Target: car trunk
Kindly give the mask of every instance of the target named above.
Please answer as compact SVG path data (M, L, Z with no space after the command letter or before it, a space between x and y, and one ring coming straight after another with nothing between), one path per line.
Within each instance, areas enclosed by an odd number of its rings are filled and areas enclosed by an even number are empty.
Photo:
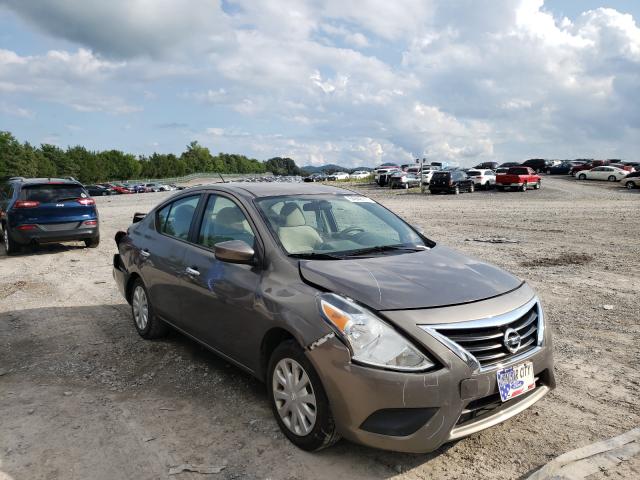
M85 220L95 218L95 206L88 197L82 186L75 184L61 184L50 183L25 186L20 194L19 202L26 202L26 206L21 208L14 208L13 216L20 223L27 223L40 225L43 230L52 231L69 230L77 227Z

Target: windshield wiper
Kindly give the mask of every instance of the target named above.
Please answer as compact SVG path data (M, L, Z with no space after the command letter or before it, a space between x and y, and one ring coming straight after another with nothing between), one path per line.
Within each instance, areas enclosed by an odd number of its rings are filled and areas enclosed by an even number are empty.
M66 201L75 200L79 198L80 197L77 196L73 197L67 197L61 198L54 200L57 202L62 202Z
M341 260L345 258L342 256L335 255L328 253L324 253L311 252L307 253L300 253L290 254L289 256L294 258L314 260Z
M379 245L356 250L352 250L344 253L344 255L349 257L356 256L364 255L372 253L379 253L391 251L395 251L416 252L426 250L426 248L419 246L395 245Z

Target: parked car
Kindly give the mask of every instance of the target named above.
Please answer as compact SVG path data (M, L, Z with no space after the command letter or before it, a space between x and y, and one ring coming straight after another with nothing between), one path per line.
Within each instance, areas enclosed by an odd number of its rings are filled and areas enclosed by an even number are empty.
M304 178L304 182L317 182L325 180L325 175L320 173L312 173L312 174Z
M345 180L349 179L349 174L345 172L337 172L327 175L328 179L328 180L335 181L341 180Z
M580 172L575 176L579 180L605 180L614 182L619 181L630 173L629 172L615 167L607 166L602 166Z
M351 179L363 179L367 178L371 176L371 172L364 170L357 170L359 171L355 171L349 175L350 180Z
M374 176L374 180L380 187L388 185L389 178L395 171L400 171L400 167L391 166L393 167L384 167L376 169Z
M621 181L622 186L629 189L640 188L640 171L637 171L630 173L624 177Z
M484 189L486 190L494 187L496 182L496 174L492 170L488 169L471 169L466 172L469 177L473 180L476 188Z
M572 168L577 165L570 162L562 162L552 166L547 167L546 172L549 175L565 175L569 174Z
M509 168L514 167L521 166L521 164L517 162L504 162L506 163L502 163L499 167L504 168Z
M86 185L84 187L91 197L102 196L112 195L116 193L112 189L107 187L103 185Z
M105 187L117 194L130 194L131 192L129 189L121 185L109 183L105 183L107 184L100 184L100 185Z
M439 193L447 193L458 194L462 192L474 192L475 188L474 181L467 176L462 170L444 170L434 172L429 185L429 190L432 194Z
M312 452L329 446L343 436L352 441L382 449L423 453L513 417L545 396L555 385L552 338L536 293L523 281L496 267L433 242L380 204L348 190L319 185L252 183L228 183L192 188L165 200L125 232L117 232L113 272L118 287L132 309L133 324L141 337L151 340L167 334L170 325L266 383L267 399L282 433L298 447Z
M162 191L161 189L161 185L157 183L148 183L143 185L145 187L147 192L158 192Z
M536 189L540 189L541 185L541 177L537 174L529 167L519 166L521 167L511 167L507 172L496 175L496 188L501 191L508 189L517 189L523 192L530 188Z
M496 176L499 174L503 174L507 172L508 171L510 167L498 167L495 171Z
M499 167L499 166L498 162L488 161L490 162L484 162L479 164L472 168L477 169L483 169L495 171L495 169Z
M636 170L634 166L621 163L609 163L608 166L614 167L619 169L624 170L630 173L634 172Z
M397 188L401 188L406 189L420 186L420 177L412 173L404 172L395 172L390 178L389 182L389 186L393 189Z
M147 187L143 184L135 184L130 187L130 190L134 193L146 193L150 191L152 191L147 189Z
M184 190L185 188L185 186L175 185L177 184L169 184L169 185L172 189L173 190L178 190L176 191Z
M98 212L94 201L84 187L75 180L47 178L29 178L15 177L0 183L0 224L5 252L9 255L17 253L23 245L82 240L87 247L96 248L99 243L99 225Z
M532 168L535 173L546 172L546 170L554 165L554 162L550 160L540 159L529 159L525 161L520 165Z

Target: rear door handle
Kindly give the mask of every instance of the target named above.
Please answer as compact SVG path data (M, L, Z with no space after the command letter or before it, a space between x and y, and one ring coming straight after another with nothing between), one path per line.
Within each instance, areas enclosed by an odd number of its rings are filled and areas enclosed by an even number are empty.
M146 258L150 256L150 251L149 253L148 249L144 249L140 251L140 253L141 255Z
M188 266L185 270L186 273L191 276L199 276L200 274L201 273L197 270L193 268L189 267Z

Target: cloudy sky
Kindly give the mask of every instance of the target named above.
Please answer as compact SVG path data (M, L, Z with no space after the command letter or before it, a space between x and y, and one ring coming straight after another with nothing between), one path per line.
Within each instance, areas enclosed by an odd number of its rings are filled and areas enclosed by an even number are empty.
M179 152L194 138L214 151L242 153L262 159L290 155L299 165L333 163L355 166L391 161L405 162L420 155L433 160L455 160L466 166L483 160L514 161L532 157L565 158L582 157L640 159L640 0L158 0L0 0L0 128L32 143L83 144L94 149L117 148L136 153Z

